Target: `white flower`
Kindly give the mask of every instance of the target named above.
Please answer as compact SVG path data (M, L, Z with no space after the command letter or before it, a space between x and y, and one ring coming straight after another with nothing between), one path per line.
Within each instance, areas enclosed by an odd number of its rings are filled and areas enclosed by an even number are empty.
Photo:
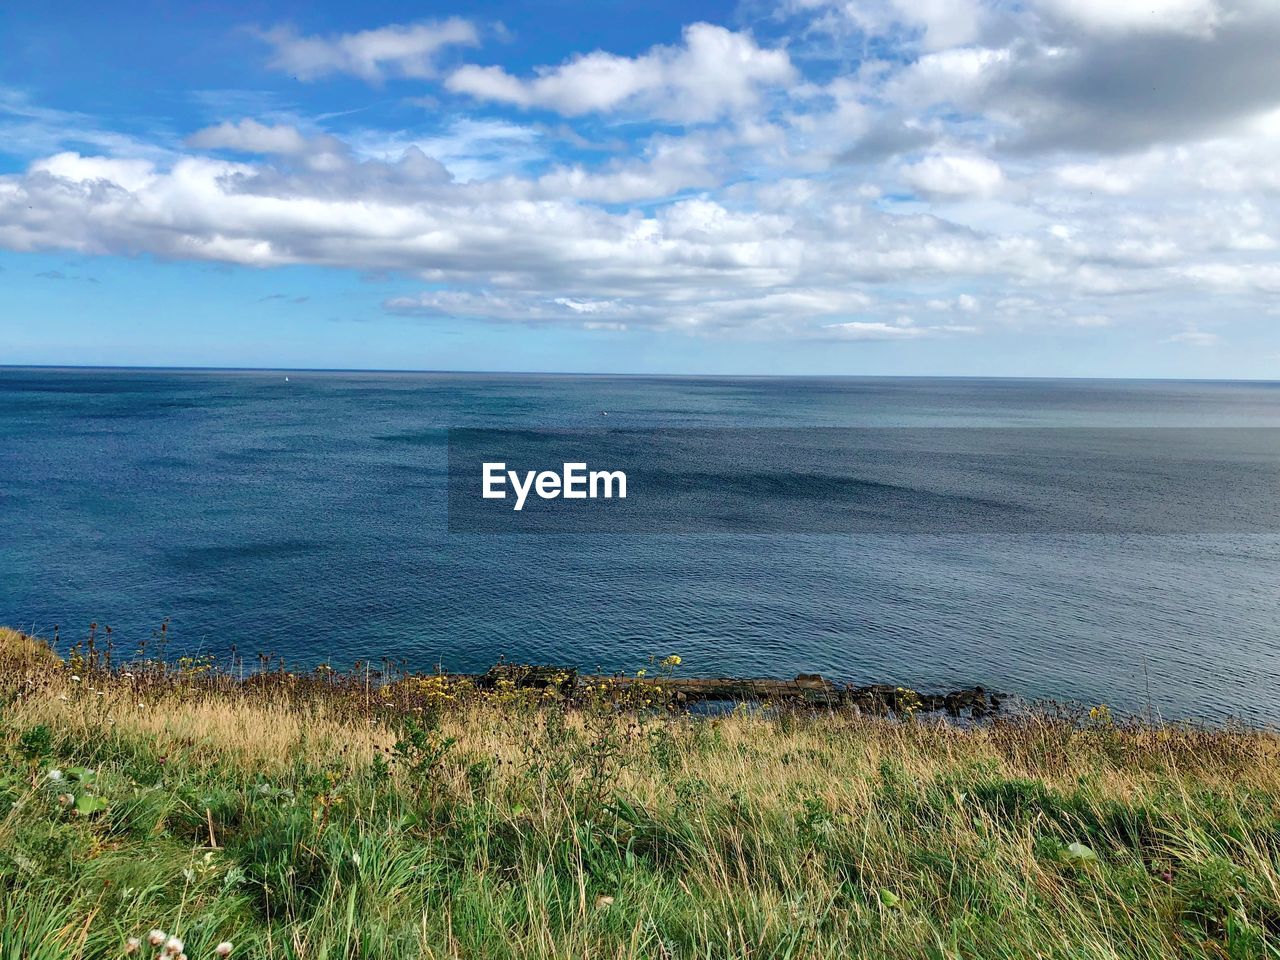
M147 936L148 943L153 947L157 947L166 940L167 935L162 929L152 929Z
M218 944L214 949L215 954L221 957L225 957L229 956L233 949L232 943L225 941Z
M77 675L71 675L70 680L77 683L81 682L81 677Z
M62 781L64 777L63 773L60 769L54 768L49 770L47 775L49 780L56 782Z
M175 956L182 954L184 949L184 944L182 940L175 936L171 936L165 941L164 948L165 953Z
M129 937L126 942L125 949L126 953L131 955L137 953L141 944L139 938L135 937Z

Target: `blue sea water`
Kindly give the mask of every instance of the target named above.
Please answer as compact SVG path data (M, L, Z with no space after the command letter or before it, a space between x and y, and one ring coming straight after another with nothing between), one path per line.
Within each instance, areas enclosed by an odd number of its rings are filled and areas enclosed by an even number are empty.
M686 673L790 676L803 670L857 682L892 682L935 688L977 683L1031 697L1067 698L1183 718L1280 724L1280 536L1265 529L1157 535L708 534L507 536L448 532L446 485L448 426L598 428L605 409L612 427L1280 427L1280 384L1246 383L844 378L685 378L294 372L63 370L0 368L0 623L74 639L93 621L110 626L125 649L169 619L171 653L271 652L299 664L393 658L417 669L483 670L498 657L610 670L643 667L650 655L681 654Z

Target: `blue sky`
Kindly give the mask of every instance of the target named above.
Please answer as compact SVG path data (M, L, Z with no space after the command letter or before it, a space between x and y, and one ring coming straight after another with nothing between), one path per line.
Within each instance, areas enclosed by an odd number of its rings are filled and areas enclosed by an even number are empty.
M1280 70L1280 8L1265 0L787 0L783 3L194 4L8 5L0 13L0 363L680 372L1240 377L1273 378L1280 361Z

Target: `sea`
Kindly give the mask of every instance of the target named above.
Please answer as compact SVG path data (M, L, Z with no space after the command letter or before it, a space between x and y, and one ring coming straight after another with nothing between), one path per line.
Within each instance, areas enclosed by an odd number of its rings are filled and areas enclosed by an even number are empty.
M1280 437L1280 384L1255 382L881 378L655 377L502 374L0 368L0 623L71 643L109 625L116 648L127 652L165 628L167 656L278 656L297 667L395 662L410 670L482 671L500 659L614 672L645 668L653 658L679 654L683 675L789 677L804 671L851 683L887 682L936 691L978 684L1028 700L1053 699L1170 719L1280 726L1280 502L1265 495L1280 478L1280 445L1255 443L1213 474L1178 452L1186 437ZM1015 486L997 458L963 448L964 482L993 510L1015 489L1035 489L1066 522L1012 529L975 522L934 530L925 523L940 495L932 473L898 475L874 525L736 526L685 522L652 531L637 523L533 533L449 523L449 430L682 431L685 464L716 436L716 476L728 476L734 516L766 515L791 492L786 471L758 475L752 445L801 435L838 445L847 437L948 435L962 446L998 436L1002 449L1061 436L1141 437L1145 453L1118 471L1092 457L1036 456L1018 464ZM1213 522L1089 526L1090 487L1127 495L1135 516L1198 490L1194 512ZM916 523L884 523L885 510L910 512ZM835 510L850 487L822 487ZM795 479L812 497L812 471L797 468ZM1236 474L1249 477L1248 497L1238 497Z

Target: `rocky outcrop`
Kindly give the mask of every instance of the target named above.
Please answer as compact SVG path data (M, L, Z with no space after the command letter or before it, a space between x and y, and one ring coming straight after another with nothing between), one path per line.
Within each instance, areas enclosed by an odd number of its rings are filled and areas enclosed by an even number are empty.
M817 674L801 673L791 680L764 678L685 678L667 677L579 676L573 670L551 666L517 666L500 663L475 679L477 688L491 689L504 682L518 688L554 688L571 697L580 684L606 683L620 691L637 686L653 689L658 699L680 705L727 703L762 703L820 709L839 709L880 716L943 712L952 717L982 718L1000 709L1002 698L978 686L939 693L923 693L907 687L879 684L864 686L837 684Z

